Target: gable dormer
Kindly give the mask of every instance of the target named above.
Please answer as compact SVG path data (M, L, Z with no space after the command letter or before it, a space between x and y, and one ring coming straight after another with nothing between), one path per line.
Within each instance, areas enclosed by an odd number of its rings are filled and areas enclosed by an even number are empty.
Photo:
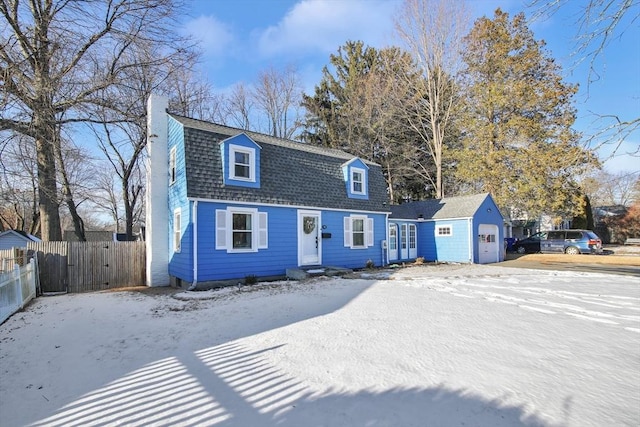
M360 199L369 199L368 182L368 174L369 168L359 157L355 157L342 165L343 175L345 180L347 195L349 198Z
M247 135L242 133L226 139L219 143L221 152L223 180L225 185L254 188L260 188L260 157L261 147Z

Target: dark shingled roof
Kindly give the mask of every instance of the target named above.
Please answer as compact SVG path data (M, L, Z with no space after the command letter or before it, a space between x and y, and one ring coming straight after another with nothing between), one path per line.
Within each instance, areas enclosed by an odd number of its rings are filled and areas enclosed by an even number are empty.
M417 219L421 213L424 219L435 219L464 218L471 217L475 214L490 193L482 193L473 195L452 197L448 198L409 202L404 204L391 206L391 218L412 219Z
M278 138L258 133L170 114L172 118L183 125L185 140L185 155L187 186L187 197L198 198L326 208L372 211L389 211L385 180L380 166L374 163L365 161L369 168L368 179L368 200L354 199L348 198L342 170L342 165L356 156L341 151ZM219 142L244 132L261 147L260 176L260 185L258 189L224 185Z

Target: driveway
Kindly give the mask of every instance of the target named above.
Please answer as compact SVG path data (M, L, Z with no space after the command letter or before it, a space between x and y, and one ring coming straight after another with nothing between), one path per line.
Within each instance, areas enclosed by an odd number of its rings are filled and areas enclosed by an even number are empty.
M499 265L507 267L548 270L575 271L613 274L640 277L640 247L630 246L610 246L605 249L604 254L600 255L578 255L556 254L531 254L523 255L512 253L507 253L506 260Z

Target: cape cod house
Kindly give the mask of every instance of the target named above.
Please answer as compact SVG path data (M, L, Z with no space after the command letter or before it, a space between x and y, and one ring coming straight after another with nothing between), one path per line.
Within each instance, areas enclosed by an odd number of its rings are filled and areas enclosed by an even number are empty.
M167 113L167 98L153 95L148 103L149 161L147 173L146 229L148 286L188 283L190 287L202 282L258 277L281 276L290 268L326 265L351 268L364 267L369 259L378 265L384 262L385 252L382 243L386 238L388 208L385 182L380 166L344 152L281 139Z
M376 265L412 260L421 257L428 261L483 263L503 261L503 218L489 194L406 203L398 206L388 206L385 180L380 166L344 152L282 139L167 113L167 98L151 95L148 104L148 148L146 216L147 284L151 286L175 285L195 287L199 283L254 277L283 276L287 269L320 266L360 268L372 262Z

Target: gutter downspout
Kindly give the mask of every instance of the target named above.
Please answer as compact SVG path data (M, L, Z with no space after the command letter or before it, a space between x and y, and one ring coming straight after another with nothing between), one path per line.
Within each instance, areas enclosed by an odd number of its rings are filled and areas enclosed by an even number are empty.
M187 290L195 290L197 285L198 279L198 249L197 251L198 243L198 233L197 220L198 202L196 199L193 203L193 225L192 229L193 235L193 277L194 277L192 285Z
M469 250L469 262L473 264L473 257L474 253L473 248L474 250L473 239L473 219L469 217L468 221L469 229L469 240L468 244Z
M382 252L382 266L386 266L388 264L389 256L389 218L390 214L389 213L385 213L385 232L386 248L383 248L381 252Z

